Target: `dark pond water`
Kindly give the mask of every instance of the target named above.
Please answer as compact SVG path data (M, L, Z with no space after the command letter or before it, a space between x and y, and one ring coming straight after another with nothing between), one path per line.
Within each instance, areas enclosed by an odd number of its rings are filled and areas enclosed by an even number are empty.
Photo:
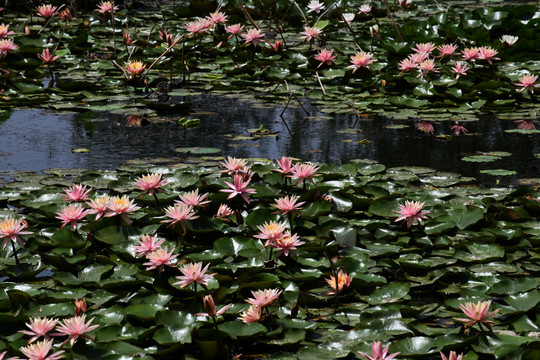
M280 117L284 105L271 108L257 107L250 103L209 95L203 95L190 98L193 113L187 117L200 119L200 127L184 129L176 123L182 116L169 117L169 121L149 122L143 118L141 126L134 126L126 121L127 116L101 112L76 114L57 113L45 110L18 110L4 114L0 121L0 168L4 175L20 170L39 171L50 168L89 168L112 169L129 159L175 157L183 156L174 149L185 147L212 147L221 149L219 156L278 158L283 155L293 156L307 161L343 164L353 159L366 158L376 160L390 167L403 166L423 166L477 178L479 182L492 185L498 178L480 173L482 169L505 169L517 171L518 175L501 178L502 183L515 184L517 178L540 177L540 160L533 155L540 153L539 134L520 134L503 132L517 127L516 122L487 116L466 124L468 135L444 138L440 135L451 135L450 121L435 122L433 135L423 133L416 128L416 120L392 120L377 116L369 116L358 119L352 115L325 116L317 113L317 108L306 104L306 109L313 117L306 117L302 108L288 108L284 115L286 123ZM490 163L475 163L461 160L467 153L504 151L512 154ZM241 139L250 136L249 130L262 126L277 136L254 139ZM392 125L406 125L406 128L392 129ZM88 149L88 152L72 152L73 149Z

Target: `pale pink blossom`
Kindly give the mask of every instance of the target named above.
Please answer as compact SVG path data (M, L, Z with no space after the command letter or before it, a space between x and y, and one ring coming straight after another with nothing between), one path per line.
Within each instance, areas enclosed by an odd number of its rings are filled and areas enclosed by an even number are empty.
M440 353L442 360L462 360L463 358L463 354L462 352L459 356L455 351L451 351L447 359L447 357L446 357L442 351Z
M89 195L92 188L87 188L87 186L82 184L73 184L72 187L62 190L66 193L65 194L61 194L59 195L65 198L62 200L74 202L85 201L89 199Z
M208 197L208 193L203 194L199 196L198 189L195 190L179 196L181 200L175 200L175 204L195 207L199 207L206 204L210 203L210 201L205 199L209 198Z
M3 360L5 356L7 353L7 351L3 351L5 352L0 353L0 360ZM18 357L12 357L5 359L6 360L20 360L20 358Z
M410 71L411 69L415 69L417 64L411 57L409 57L400 61L398 68L401 70L401 73Z
M56 218L62 221L61 228L69 224L75 229L77 228L77 223L82 221L90 212L84 208L81 204L77 203L73 203L63 207L60 211L56 213Z
M215 25L220 23L225 24L227 21L228 16L225 13L218 11L211 13L210 14L207 18L209 20Z
M361 51L350 57L350 62L353 64L347 67L353 69L353 73L357 70L362 67L367 68L369 68L369 65L373 63L373 54L371 53L367 53L363 51Z
M359 11L362 13L367 15L367 14L371 12L372 8L373 7L369 4L363 4L359 7Z
M305 41L311 41L319 36L322 32L323 31L319 28L315 26L313 27L305 26L303 32L301 32L301 35L305 35L301 37Z
M467 63L466 63L462 61L458 61L454 66L451 71L456 74L456 79L460 79L458 78L462 75L465 76L467 75L468 67Z
M431 42L426 42L428 43L422 43L416 44L414 48L412 50L417 53L431 54L431 53L435 48L435 44Z
M110 198L107 204L108 212L103 216L110 217L119 215L121 219L125 221L127 224L131 224L132 222L128 215L140 209L140 207L135 204L133 199L129 199L126 195L122 196L123 197L115 196Z
M177 258L180 254L173 255L175 248L172 248L169 252L167 247L163 248L159 248L153 252L146 255L148 262L143 264L148 266L147 271L157 268L159 273L163 271L165 265L172 267L174 267L173 260Z
M271 305L275 301L276 301L279 296L282 292L282 290L274 289L266 289L264 290L251 291L253 298L246 299L246 302L261 308Z
M53 16L55 13L57 9L57 7L50 4L45 4L37 7L36 9L38 13L38 15L47 19Z
M388 344L383 350L382 343L379 341L374 341L371 346L372 354L371 356L366 353L359 351L357 352L360 354L366 359L371 360L388 360L392 359L401 353L399 352L395 353L388 355L387 355L389 348L390 344Z
M319 168L312 164L306 163L301 163L293 166L290 177L297 180L296 185L303 183L307 180L315 184L313 177L320 176L316 173Z
M206 274L210 264L207 264L203 269L201 261L196 263L190 263L180 267L179 268L183 275L175 277L180 281L173 283L173 286L177 284L180 288L184 288L192 283L197 283L205 287L209 281L215 274Z
M229 39L233 36L240 36L242 31L244 27L244 25L238 24L232 24L234 25L227 26L225 29L227 33L231 34L229 38Z
M165 215L169 218L160 222L167 223L174 228L175 228L177 224L180 224L185 234L188 230L187 221L193 220L200 217L193 212L193 206L189 206L176 204L174 206L170 206L165 209Z
M91 200L86 204L91 208L88 210L88 214L94 214L96 215L95 220L97 220L101 218L108 210L108 204L111 198L107 195L103 195Z
M262 34L260 29L259 29L252 28L247 30L246 34L243 34L244 40L246 44L247 44L251 43L255 48L259 43L263 42L264 35Z
M524 75L518 79L519 83L515 83L513 84L522 88L518 90L520 91L520 92L526 89L528 89L532 95L534 92L534 88L540 86L540 84L535 84L535 83L539 76L530 74L526 74Z
M68 335L68 338L62 343L61 347L69 341L72 346L79 338L94 340L87 333L99 327L99 325L90 325L95 318L93 318L86 322L86 313L81 315L62 320L64 321L58 325L57 328L58 333L53 335L58 336Z
M280 213L283 215L289 214L287 213L292 212L302 209L301 206L306 202L297 202L299 198L294 195L290 195L292 196L287 196L276 199L276 203L271 205L272 206L279 210L274 213Z
M482 59L488 61L489 64L492 65L492 60L499 60L501 59L494 56L498 54L498 52L497 51L490 47L480 47L479 50L478 59Z
M249 308L241 313L239 319L243 321L245 323L252 323L257 322L261 320L261 308L258 306L254 305L250 305Z
M519 37L517 36L507 35L503 35L500 39L501 43L505 44L505 43L510 47L514 45L519 39Z
M299 240L299 236L296 234L291 235L290 231L286 231L283 237L276 239L272 247L277 249L276 257L279 258L283 253L285 256L289 256L289 252L292 256L296 256L296 250L298 246L305 244L305 242Z
M23 231L29 226L24 218L20 218L17 220L10 216L0 221L0 238L4 238L2 245L2 250L6 247L9 241L10 240L19 244L19 246L24 247L23 241L20 235L33 234L29 231Z
M49 340L45 340L37 342L34 344L29 345L25 347L20 348L20 351L30 360L55 360L60 359L66 357L63 355L64 351L63 350L48 355L52 348L53 342L52 338Z
M12 39L1 39L0 42L0 55L10 53L19 48L13 41Z
M282 174L282 177L291 173L292 169L292 163L293 159L289 157L283 156L282 155L281 159L276 159L277 162L280 168L281 169L275 169L271 170Z
M143 191L147 194L151 196L158 192L164 192L160 189L169 182L169 178L162 178L162 174L152 173L153 174L148 174L140 177L136 179L134 185L136 185L138 189Z
M0 27L0 38L2 38L6 37L10 35L14 35L16 33L12 31L9 31L9 27L10 25L1 24Z
M476 59L479 59L479 48L475 47L469 47L471 48L466 48L461 52L462 54L462 60L471 61L471 62L475 62Z
M98 8L94 11L96 11L102 14L107 14L116 12L119 8L117 5L116 7L114 1L102 1L98 6Z
M281 238L285 235L284 233L286 228L286 224L273 221L270 221L258 226L259 233L253 237L263 240L266 240L264 246L273 246L277 239Z
M235 174L233 178L234 183L226 182L225 183L230 189L221 189L220 192L226 192L230 193L228 199L234 198L236 195L240 195L248 204L250 202L247 195L256 193L256 190L251 188L247 188L251 180L251 176L246 179L246 175Z
M438 50L440 54L439 53L438 57L451 56L456 55L456 51L458 47L457 45L453 44L442 44L444 45L437 46L437 50Z
M158 240L157 235L151 236L147 234L143 234L145 235L141 235L141 238L136 246L132 247L136 253L136 257L140 257L142 255L148 255L157 250L161 244L165 241L164 239Z
M322 3L318 0L310 0L309 4L307 5L308 9L308 13L311 12L319 13L320 11L324 9L324 3Z
M475 323L483 324L489 328L487 329L491 329L491 324L494 324L494 322L488 319L498 313L502 309L497 309L491 312L489 310L492 300L487 300L489 301L477 302L478 303L467 302L464 304L460 304L460 308L463 312L468 318L455 318L456 321L464 322L466 327L472 327Z
M216 216L218 218L225 218L230 216L234 213L233 211L228 205L224 204L220 204L220 205L217 211Z
M318 68L322 66L324 64L331 65L333 60L335 60L336 56L337 55L333 55L333 50L332 48L329 52L327 49L321 49L323 50L319 50L318 54L314 56L314 59L320 61L320 64L316 67Z
M28 343L31 343L43 336L45 340L50 339L49 332L53 330L59 320L53 319L49 319L46 317L42 318L36 317L38 318L30 318L28 323L24 324L31 330L20 330L19 332L33 337L28 340Z
M227 159L219 163L224 169L224 170L219 171L222 173L226 173L230 175L241 173L239 174L246 174L248 173L250 168L246 160L242 159L238 159L230 156Z
M436 73L440 72L437 70L440 68L436 68L435 65L434 59L427 59L417 65L417 67L420 72L420 74L416 77L424 76L428 73L431 72Z
M54 52L51 56L49 49L43 49L42 54L38 54L37 57L43 61L43 64L53 64L54 62L55 61L61 57L57 55L55 57Z
M419 223L421 223L422 219L426 219L428 217L426 215L430 213L430 211L422 211L423 205L424 207L424 202L409 201L407 199L404 204L398 204L399 210L392 210L400 215L394 222L397 222L402 220L407 223L407 227L409 228L413 226L415 219Z
M353 21L355 17L355 13L343 13L342 15L343 19L347 24L351 24Z

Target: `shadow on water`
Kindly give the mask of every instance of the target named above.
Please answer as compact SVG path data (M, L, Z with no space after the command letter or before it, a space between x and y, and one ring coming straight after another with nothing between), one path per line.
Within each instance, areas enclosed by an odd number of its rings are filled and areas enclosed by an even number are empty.
M516 128L516 122L486 116L465 125L470 132L464 136L451 136L450 121L434 123L435 134L431 135L422 133L417 129L413 120L392 120L379 116L356 117L352 114L331 116L319 115L315 106L306 106L306 110L313 116L306 120L304 110L299 107L290 107L283 113L293 137L280 117L284 105L267 108L222 97L203 95L189 97L193 113L187 117L200 119L200 125L194 128L184 129L177 122L181 116L147 120L143 119L140 127L128 123L124 115L90 112L77 114L55 113L43 110L16 110L0 119L0 168L3 172L27 170L40 171L49 168L80 168L113 169L127 160L141 158L164 158L182 156L174 149L185 147L212 147L221 149L220 156L278 158L285 154L307 161L343 164L353 159L364 158L376 160L389 167L404 166L419 166L430 167L440 171L454 172L477 178L479 182L491 185L495 183L495 177L478 173L483 169L504 169L517 171L518 175L500 179L507 184L515 183L517 178L540 177L540 160L533 155L540 153L538 134L525 134L507 133L503 130ZM470 153L504 151L513 154L491 163L474 163L462 161L462 157ZM258 129L261 125L277 136L250 139L249 129ZM392 129L392 125L408 125L404 128ZM73 152L74 149L88 149L88 152Z

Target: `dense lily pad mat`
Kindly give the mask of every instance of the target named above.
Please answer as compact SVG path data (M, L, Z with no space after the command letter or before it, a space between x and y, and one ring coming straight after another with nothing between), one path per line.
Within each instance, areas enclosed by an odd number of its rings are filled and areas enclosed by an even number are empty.
M65 320L75 315L75 299L87 299L86 319L99 326L84 338L63 347L67 358L80 359L197 359L214 356L311 359L361 358L357 351L369 352L371 342L377 340L390 344L390 352L400 352L399 359L439 359L439 351L465 353L465 359L537 359L540 349L539 329L540 269L538 265L540 238L540 192L530 189L481 188L459 185L459 177L450 186L429 184L435 177L429 168L386 171L385 165L359 160L340 166L321 165L305 186L274 171L280 167L270 162L248 162L251 174L245 201L239 194L227 200L232 177L216 163L168 166L127 165L116 171L55 170L53 175L22 177L0 190L1 216L26 220L23 249L16 244L18 266L10 242L1 253L0 316L0 351L14 357L30 338L17 331L26 329L25 323L40 316ZM130 210L128 217L87 215L74 226L62 227L57 215L68 203L62 195L73 184L85 184L91 200L102 195L127 196L139 209ZM279 256L264 246L259 227L272 220L281 223L302 241L293 254ZM175 227L168 226L166 212L180 196L196 189L211 202L195 209L197 217ZM150 266L144 256L136 257L136 246L145 235L156 236L176 257L161 271ZM477 325L465 331L460 304L492 300L491 310L499 309L491 331ZM246 323L238 319L257 290L274 289L278 295L258 322ZM410 227L396 221L398 206L406 201L423 201L427 219ZM206 285L179 287L180 268L197 261L208 267ZM163 174L169 181L155 197L144 194L134 182L149 173ZM284 196L297 196L304 204L292 216L276 214L275 200ZM195 315L209 310L203 307L204 295L212 295L218 309L232 303L213 323L209 317ZM340 270L353 278L335 297L327 280ZM231 212L218 218L216 214L221 204L229 205ZM55 337L55 350L65 337Z
M59 18L60 9L50 18L17 14L6 8L3 20L15 34L7 36L18 49L9 48L2 58L2 68L8 71L1 77L3 108L32 104L61 109L80 109L111 110L140 114L157 112L175 113L182 104L170 104L192 87L227 94L256 94L257 101L282 102L303 96L311 98L327 112L343 113L386 112L407 108L414 112L459 115L489 111L535 110L534 81L522 82L524 76L534 77L540 70L538 45L540 15L537 4L505 5L490 2L479 7L450 2L428 4L406 1L404 5L375 1L361 11L355 2L326 3L320 12L308 11L308 1L234 1L212 2L159 1L144 7L136 2L128 2L113 13L72 11L72 17ZM435 63L407 68L402 62L411 55L422 53L429 43L428 57ZM443 56L434 48L444 44L456 46L454 53ZM469 55L480 48L489 50L478 57ZM332 56L322 59L320 51L332 51ZM353 60L360 50L371 55ZM223 21L215 14L216 9L228 17ZM456 70L457 63L467 63L466 69ZM241 29L237 33L227 27L237 24ZM321 33L313 35L306 29L318 28ZM350 24L344 18L354 14ZM202 22L206 18L211 18L214 23ZM45 61L43 50L50 51Z

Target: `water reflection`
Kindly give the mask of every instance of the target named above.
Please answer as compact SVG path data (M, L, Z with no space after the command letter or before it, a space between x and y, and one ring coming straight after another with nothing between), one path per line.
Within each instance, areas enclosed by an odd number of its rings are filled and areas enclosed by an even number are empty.
M299 107L289 107L284 115L287 126L280 116L284 107L263 108L221 97L205 95L190 98L194 112L200 112L189 116L201 119L200 126L184 130L176 121L182 116L169 118L164 121L157 121L153 118L132 118L126 122L127 116L104 113L59 114L41 110L16 110L4 121L0 121L0 168L4 170L28 170L39 171L51 167L113 169L126 160L145 157L177 157L181 155L173 149L196 146L221 148L222 154L238 157L261 157L273 159L287 154L308 161L342 164L356 158L375 159L388 166L427 166L443 171L457 172L493 184L495 178L479 174L480 169L500 168L517 171L520 177L538 177L540 173L539 160L533 155L540 153L538 135L509 134L503 131L518 126L512 121L504 121L491 117L485 117L476 122L465 123L469 135L451 136L453 122L434 123L434 135L419 132L414 121L394 121L376 116L357 119L354 115L322 116L313 105L305 107L312 116L305 121L305 112ZM513 155L491 163L470 163L460 160L464 155L479 151L507 151ZM278 136L249 140L232 140L236 138L249 136L248 130L262 126ZM409 127L388 129L388 125L405 125ZM89 152L72 152L73 149L89 149ZM448 135L446 139L435 135ZM289 133L287 124L293 134Z

